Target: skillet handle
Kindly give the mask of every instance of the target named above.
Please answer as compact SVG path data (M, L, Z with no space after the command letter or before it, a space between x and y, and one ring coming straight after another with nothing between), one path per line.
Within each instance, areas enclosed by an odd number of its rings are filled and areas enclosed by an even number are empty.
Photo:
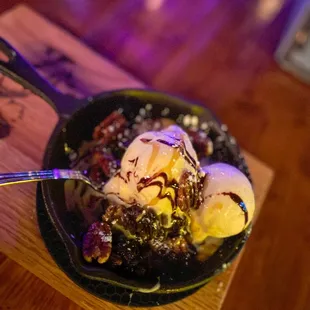
M12 79L27 89L28 89L42 98L48 103L50 104L60 117L67 118L82 105L82 100L74 98L68 95L62 94L52 86L49 82L39 75L32 65L19 54L17 50L12 47L7 41L0 37L0 49L8 58L8 62L0 60L0 72Z

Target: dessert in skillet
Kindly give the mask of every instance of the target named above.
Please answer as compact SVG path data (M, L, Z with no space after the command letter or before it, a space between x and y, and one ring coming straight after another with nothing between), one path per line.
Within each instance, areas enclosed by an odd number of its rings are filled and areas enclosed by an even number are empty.
M184 266L193 261L203 261L215 252L225 238L242 232L249 224L253 217L255 205L252 187L245 175L237 169L224 163L217 163L201 167L200 162L212 153L212 143L204 130L189 127L186 131L167 119L136 119L134 124L128 122L120 112L114 112L94 129L93 140L82 146L77 154L71 152L72 168L86 171L94 181L103 185L103 196L93 193L91 189L82 188L84 184L66 184L66 191L71 194L71 204L78 204L89 224L87 231L83 236L83 257L88 262L94 262L142 276L161 270L168 261ZM93 216L87 216L90 209Z

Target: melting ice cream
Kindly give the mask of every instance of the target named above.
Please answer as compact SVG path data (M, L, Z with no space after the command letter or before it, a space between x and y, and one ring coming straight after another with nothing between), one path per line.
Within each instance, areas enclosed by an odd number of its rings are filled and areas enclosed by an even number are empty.
M225 164L215 164L201 168L195 151L188 136L180 127L173 125L161 131L152 131L141 134L130 144L121 161L121 168L109 181L104 188L104 192L109 200L118 204L129 206L137 204L146 208L152 208L157 215L165 215L167 221L162 225L169 228L172 224L172 212L183 213L190 219L188 230L195 245L201 243L209 236L221 238L237 234L243 230L250 222L253 216L255 206L253 193L251 185L247 178L237 169ZM195 205L191 205L188 210L182 207L178 198L180 186L184 186L184 176L186 177L185 184L190 189L184 193L199 195L200 199L189 199L186 201L196 201ZM201 192L193 191L192 187L199 188ZM201 187L193 186L200 183Z
M254 196L251 184L245 175L235 168L226 164L219 163L204 167L203 170L206 173L203 190L203 202L198 210L192 210L191 215L191 227L193 239L196 243L202 242L206 237L210 236L220 238L228 237L239 233L246 228L253 218L255 206Z
M121 163L121 169L106 185L104 189L107 198L120 204L129 205L137 204L151 208L159 215L164 214L167 219L166 227L171 226L171 217L172 213L176 208L176 197L181 177L184 171L188 171L190 176L190 182L197 182L201 170L197 156L188 136L180 127L173 125L164 130L147 132L137 137L130 145L123 157Z

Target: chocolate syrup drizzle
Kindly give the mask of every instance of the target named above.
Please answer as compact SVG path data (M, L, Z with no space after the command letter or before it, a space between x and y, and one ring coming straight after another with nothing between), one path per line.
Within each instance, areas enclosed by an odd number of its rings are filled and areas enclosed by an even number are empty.
M152 186L158 186L160 190L158 196L158 198L162 199L167 198L171 203L173 209L175 206L175 200L171 196L169 192L165 194L162 193L163 189L168 187L172 188L175 193L175 197L177 197L178 183L175 179L170 180L169 182L168 177L165 172L161 172L156 174L151 177L147 176L147 177L140 178L142 179L138 182L137 188L139 192L143 190L145 188ZM158 181L154 181L157 177L162 177L164 180L164 182Z
M184 142L177 138L169 136L169 138L176 140L172 143L162 139L157 139L156 141L162 144L169 146L173 148L179 148L181 154L184 158L192 167L196 169L198 166L197 161L192 157L188 151ZM152 139L142 138L140 141L147 144L148 143L152 141Z
M119 170L115 175L115 177L119 177L121 179L127 184L128 182L121 174Z
M139 140L144 143L148 143L148 142L152 141L152 139L142 138Z
M245 225L247 224L248 220L248 211L244 202L241 198L241 197L234 193L230 192L225 192L221 194L228 196L240 207L244 214L245 220Z
M244 202L239 195L236 194L231 192L224 192L215 194L216 195L220 195L229 196L231 200L232 200L240 207L244 214L245 220L245 225L247 224L248 220L248 211ZM210 195L206 197L206 198L214 196L215 195L213 194Z
M127 179L130 183L130 177L132 173L132 171L128 171L126 175L127 177Z
M139 180L137 187L138 192L140 192L145 188L152 186L159 186L159 193L157 198L162 199L167 198L170 202L173 209L175 209L176 205L178 190L179 186L178 182L174 179L170 181L168 179L168 175L164 172L159 172L150 177L151 176L144 177ZM184 141L175 137L167 136L175 141L172 143L168 141L161 139L157 139L156 141L162 144L164 144L170 147L179 149L181 154L186 161L193 167L197 170L198 164L196 160L192 157L186 148ZM126 178L121 175L120 170L115 176L120 178L127 184L130 180L133 171L127 171ZM168 188L168 187L172 188L174 192L175 199L174 200L170 192L163 194L164 188ZM127 160L131 163L136 167L139 159L139 157L133 158L135 159ZM151 142L153 139L145 138L141 138L140 141L146 144ZM159 177L163 178L164 182L157 180L155 180Z
M139 155L138 157L134 158L136 159L128 160L129 162L134 164L134 167L136 167L139 159Z
M152 186L159 186L159 193L157 197L161 199L168 198L174 210L176 204L179 185L177 181L174 179L170 181L168 180L168 176L165 172L161 172L153 175L141 178L137 185L137 189L140 193L144 188ZM157 139L156 141L162 144L169 146L173 148L178 148L181 154L186 161L193 167L197 170L198 164L190 154L186 148L184 141L174 137L169 136L169 138L174 139L175 142L172 143L168 141L161 139ZM235 202L241 209L243 211L246 225L248 221L248 211L244 202L237 194L230 192L222 192L215 195L220 195L229 196L231 200ZM130 177L133 172L129 171L127 174L127 180L121 176L120 171L115 175L119 177L127 183L130 181ZM164 188L167 188L170 187L174 190L175 196L174 200L169 192L164 194L162 193ZM206 178L202 177L198 183L198 191L201 191L203 186L204 180ZM136 167L139 157L128 161ZM146 143L146 144L152 141L152 139L142 138L140 142ZM200 206L202 201L196 204L194 200L192 203L194 208L195 205ZM164 182L156 180L159 177L163 177ZM214 195L209 195L210 198Z

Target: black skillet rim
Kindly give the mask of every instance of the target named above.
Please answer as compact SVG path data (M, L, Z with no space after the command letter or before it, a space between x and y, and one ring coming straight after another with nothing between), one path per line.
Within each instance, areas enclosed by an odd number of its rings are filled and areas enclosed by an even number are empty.
M60 93L49 84L46 80L42 79L32 66L7 42L2 38L0 38L0 49L8 56L9 60L8 62L0 61L0 68L1 72L14 80L18 83L29 89L41 97L51 105L58 113L61 119L54 130L45 154L46 155L53 137L55 138L57 132L61 125L62 121L72 114L72 111L78 107L82 107L89 103L87 100L78 100L69 96ZM246 167L244 160L240 154L237 147L235 147L235 154L239 154L238 160L232 157L232 160L243 168ZM244 245L239 243L237 246L238 248L233 251L233 255L227 255L225 262L231 261L239 251L235 251ZM214 276L215 273L219 272L223 269L221 268L214 270L217 266L214 268L210 268L213 274L207 273L209 279L209 275ZM181 98L169 98L177 102L177 105L180 105ZM249 228L246 234L241 236L244 243L250 230ZM183 100L182 108L189 103ZM243 169L239 168L248 175L248 170L244 171ZM102 97L109 93L104 93L100 96ZM241 240L240 235L238 235L238 240ZM230 148L229 143L225 147ZM228 244L228 248L231 249L231 245ZM208 111L210 116L213 115ZM45 187L43 183L42 188ZM141 91L140 89L135 91Z
M202 286L193 289L175 293L168 294L148 293L142 293L118 286L114 286L111 284L101 281L91 280L77 272L75 268L72 266L70 256L62 239L51 220L46 209L41 187L38 183L36 194L36 203L37 219L41 235L45 245L49 253L59 268L76 284L80 287L93 295L110 302L127 306L144 307L152 307L169 304L185 298L197 292Z
M88 98L88 104L90 104L106 97L114 95L134 92L145 93L160 96L167 96L174 101L180 106L192 110L193 113L198 110L206 112L211 116L215 124L220 128L221 124L211 111L206 107L201 105L170 94L147 89L121 89L107 92ZM223 263L222 267L215 270L211 276L193 284L179 288L160 290L156 291L158 294L173 293L190 290L205 284L218 274L225 270L226 266L232 262L239 253L248 237L251 229L251 225L249 225L246 230L238 235L233 237L236 238L239 236L240 241L238 247L233 250L230 255L227 255L227 259ZM66 247L71 260L72 265L76 267L76 263L73 259L70 247L70 241L66 240L65 237L60 230L62 229L61 224L55 222L54 215L50 212L51 210L46 205L49 203L46 201L50 200L47 182L42 182L41 186L47 212L54 226ZM60 121L55 128L47 145L47 146L44 158L44 167L48 166L49 159L50 155L49 150L56 140L59 133L66 124L66 122ZM86 273L79 271L80 274L87 277L91 280L97 280L110 283L110 284L133 290L133 287L119 283L109 279L100 277L91 276ZM235 152L243 166L248 177L250 178L247 166L238 146L234 145ZM76 113L81 113L82 107L71 115L70 119L73 118ZM229 133L226 130L225 134L227 138L231 137Z

